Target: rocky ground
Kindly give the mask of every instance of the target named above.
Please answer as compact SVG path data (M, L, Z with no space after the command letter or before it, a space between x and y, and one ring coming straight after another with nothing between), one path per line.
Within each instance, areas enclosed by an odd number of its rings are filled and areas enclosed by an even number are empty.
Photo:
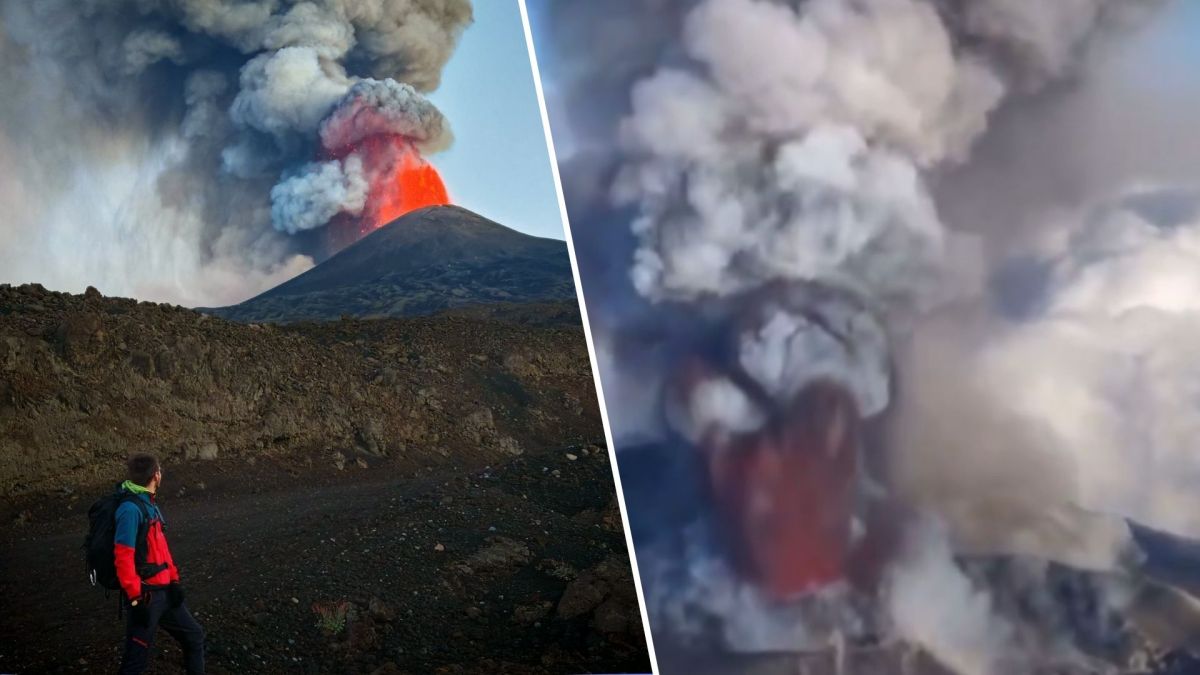
M46 291L39 286L0 287L0 496L94 484L108 479L112 464L133 451L155 451L169 460L281 457L303 451L325 465L383 458L398 466L417 467L450 463L481 466L537 448L560 447L602 435L584 336L578 325L540 325L459 314L425 318L339 321L287 325L235 323L174 306L103 297L98 293L71 295Z
M179 308L85 294L77 297L32 287L0 287L0 543L0 590L6 599L0 618L0 672L112 672L122 634L114 597L88 586L80 563L87 505L121 475L121 458L134 449L159 452L167 466L162 504L192 607L209 634L211 672L485 672L648 672L649 664L581 329L455 316L274 326L239 325ZM153 672L177 672L177 650L163 634Z

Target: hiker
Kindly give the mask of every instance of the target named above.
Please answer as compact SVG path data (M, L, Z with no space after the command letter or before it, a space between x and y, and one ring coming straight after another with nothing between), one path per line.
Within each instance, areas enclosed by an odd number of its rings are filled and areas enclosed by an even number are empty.
M162 468L157 458L149 454L136 454L127 459L128 478L120 488L129 494L116 509L113 553L117 578L124 594L128 615L124 649L119 674L138 674L146 671L158 626L163 628L181 645L187 674L195 675L204 673L204 631L186 607L178 571L169 552L163 530L164 520L154 498L162 482ZM137 560L139 537L144 537L144 560Z

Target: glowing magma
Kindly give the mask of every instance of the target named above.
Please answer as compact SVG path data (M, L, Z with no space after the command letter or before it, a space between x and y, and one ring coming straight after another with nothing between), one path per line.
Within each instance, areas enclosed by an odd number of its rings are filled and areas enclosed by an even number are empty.
M424 159L409 139L398 135L379 134L367 137L355 145L333 151L333 157L343 158L353 153L362 159L363 169L369 183L367 202L355 228L359 238L411 211L429 206L450 204L450 199L446 187L435 167Z
M372 181L363 221L368 232L382 226L408 212L425 207L450 203L447 190L435 167L418 154L413 147L401 139L389 149L380 151L378 156L385 164L378 173L370 172ZM361 148L367 167L373 160L374 151ZM369 147L378 137L372 137L363 144ZM383 138L381 142L387 142L391 139Z

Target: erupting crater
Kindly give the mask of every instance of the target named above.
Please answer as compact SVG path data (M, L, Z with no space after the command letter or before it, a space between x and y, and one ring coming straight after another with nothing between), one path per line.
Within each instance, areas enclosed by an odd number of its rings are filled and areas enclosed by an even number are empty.
M369 183L367 202L362 214L357 218L360 237L371 232L405 214L424 207L446 205L451 203L445 184L434 166L423 157L408 138L390 135L375 135L363 139L360 143L334 153L334 158L341 159L352 153L358 154L363 163L364 174L368 177Z

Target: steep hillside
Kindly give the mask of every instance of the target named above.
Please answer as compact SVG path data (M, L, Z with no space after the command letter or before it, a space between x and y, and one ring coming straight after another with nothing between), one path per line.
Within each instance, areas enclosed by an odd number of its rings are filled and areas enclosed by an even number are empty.
M202 310L232 320L284 322L336 319L344 315L362 317L425 315L449 308L481 304L576 300L568 253L563 241L533 237L518 232L457 206L437 206L411 212L376 231L312 269L252 299L230 307Z
M354 462L356 455L412 465L446 462L480 466L540 446L603 438L582 329L453 316L374 320L346 320L285 326L234 323L175 306L103 297L93 291L81 296L50 292L35 286L0 286L0 495L86 484L107 475L111 462L135 450L154 451L172 459L301 454L329 462Z

